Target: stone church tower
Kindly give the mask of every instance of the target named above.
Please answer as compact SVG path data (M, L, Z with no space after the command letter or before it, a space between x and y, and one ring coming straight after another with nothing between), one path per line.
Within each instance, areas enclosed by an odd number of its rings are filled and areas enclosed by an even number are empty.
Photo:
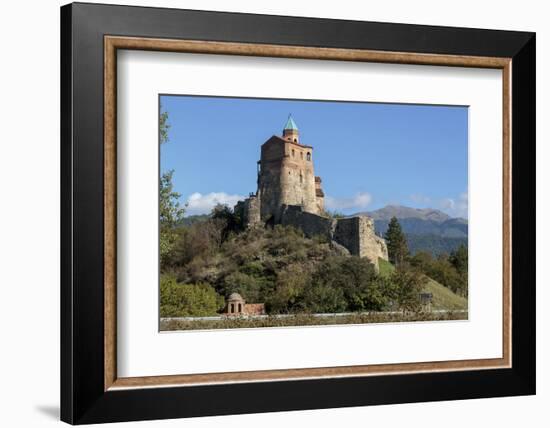
M258 163L258 186L257 197L261 200L260 215L262 222L280 222L281 206L300 206L305 213L322 214L324 210L324 195L322 190L320 177L315 177L313 162L313 146L301 144L298 127L290 115L281 136L272 136L261 147L261 157Z

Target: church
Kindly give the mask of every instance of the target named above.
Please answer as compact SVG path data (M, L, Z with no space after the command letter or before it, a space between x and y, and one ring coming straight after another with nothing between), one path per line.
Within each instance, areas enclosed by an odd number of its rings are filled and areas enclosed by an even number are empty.
M303 211L320 215L324 215L324 195L321 185L321 177L315 176L313 158L313 146L301 144L298 128L293 118L289 116L281 136L274 135L261 145L261 155L258 164L257 192L250 195L251 196L236 208L244 213L244 221L247 226L252 226L260 224L280 224L283 206L300 206Z
M268 222L272 219L277 222L280 220L280 210L282 206L301 206L304 211L321 215L324 211L324 196L321 186L321 178L315 176L313 158L313 146L301 144L298 127L290 115L281 136L272 136L261 147L261 157L258 163L258 187L257 196L261 198L260 215L262 221Z
M377 268L379 258L388 259L385 241L374 233L374 224L371 218L363 215L334 219L325 212L324 202L325 196L323 191L321 178L315 175L314 166L314 146L301 143L298 128L293 118L289 116L280 136L275 134L261 145L260 159L257 163L257 193L251 193L247 199L238 202L233 211L240 216L244 227L259 227L272 226L276 224L291 225L300 229L309 237L320 235L326 236L333 245L345 253L362 257L368 257Z

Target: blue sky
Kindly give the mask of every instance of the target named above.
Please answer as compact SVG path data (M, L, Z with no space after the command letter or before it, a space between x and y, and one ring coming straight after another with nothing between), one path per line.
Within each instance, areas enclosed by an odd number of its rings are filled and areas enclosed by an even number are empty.
M301 143L314 146L314 166L316 175L322 176L327 208L347 214L380 208L391 203L421 208L437 208L453 216L467 217L468 157L468 107L364 103L180 96L161 96L162 110L169 113L169 142L161 146L161 171L174 169L174 189L182 195L181 203L188 203L187 215L208 212L216 202L227 203L232 206L238 199L256 191L256 163L260 155L260 147L271 135L280 135L290 113L299 127Z

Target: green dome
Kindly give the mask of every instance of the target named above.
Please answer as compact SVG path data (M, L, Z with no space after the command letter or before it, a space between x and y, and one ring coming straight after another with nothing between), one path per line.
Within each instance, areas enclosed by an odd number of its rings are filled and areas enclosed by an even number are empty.
M291 115L289 115L288 119L284 128L284 130L293 130L298 131L298 128Z

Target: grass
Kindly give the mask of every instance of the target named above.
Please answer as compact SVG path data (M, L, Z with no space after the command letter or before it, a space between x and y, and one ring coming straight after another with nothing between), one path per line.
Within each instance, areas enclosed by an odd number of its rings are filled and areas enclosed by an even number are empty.
M406 313L373 312L371 313L361 313L327 317L318 317L303 314L285 317L244 318L244 317L229 318L224 318L216 320L180 320L174 319L161 321L160 331L165 331L188 330L199 330L245 328L287 327L294 326L313 326L328 325L403 322L438 321L463 320L467 319L467 313L463 312L454 312L436 313L432 312Z
M429 281L425 287L425 291L433 294L432 305L433 310L468 310L468 303L467 299L456 294L446 287L430 278Z
M395 269L395 267L388 261L384 259L380 258L378 259L379 267L379 273L381 276L388 277Z
M450 310L448 311L464 310L468 310L468 303L467 299L454 293L449 288L430 278L423 292L432 293L433 297L432 304L432 310ZM379 259L379 265L380 275L388 277L396 269L390 262L383 259Z

